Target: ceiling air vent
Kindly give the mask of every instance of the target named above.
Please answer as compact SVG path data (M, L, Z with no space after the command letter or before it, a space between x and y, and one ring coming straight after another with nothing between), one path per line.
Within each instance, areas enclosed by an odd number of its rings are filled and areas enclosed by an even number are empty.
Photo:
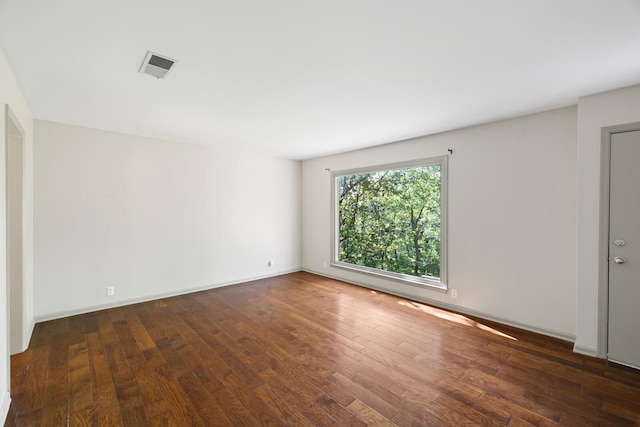
M150 75L159 79L165 79L171 70L174 68L177 61L161 55L148 51L146 56L138 72Z

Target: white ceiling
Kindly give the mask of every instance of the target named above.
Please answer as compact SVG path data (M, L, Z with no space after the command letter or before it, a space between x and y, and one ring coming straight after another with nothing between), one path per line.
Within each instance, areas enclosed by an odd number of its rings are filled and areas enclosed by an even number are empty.
M640 0L315 0L0 0L0 44L36 118L161 138L253 150L277 156L301 159L375 145L577 103L578 96L640 83ZM137 72L148 49L180 61L167 80L158 80Z

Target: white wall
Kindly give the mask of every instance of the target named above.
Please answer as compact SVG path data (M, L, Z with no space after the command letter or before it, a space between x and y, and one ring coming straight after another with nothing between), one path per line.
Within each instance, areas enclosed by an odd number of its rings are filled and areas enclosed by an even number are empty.
M9 309L7 297L7 274L6 265L7 261L6 244L6 195L5 132L6 128L5 117L5 104L8 104L24 131L24 206L24 267L25 271L24 282L24 299L23 346L26 346L33 327L33 278L32 274L33 258L32 234L33 230L32 214L33 210L33 183L32 179L33 163L33 119L31 113L10 69L3 52L0 50L0 159L0 306L2 310L0 317L0 419L5 420L10 403L9 394L10 380L7 313Z
M238 282L300 269L300 209L300 162L266 157L259 155L141 137L35 120L35 313L38 320L87 311L101 307ZM106 297L106 286L116 286L116 297ZM267 260L274 260L275 266L268 268Z
M601 261L599 256L600 220L599 203L600 199L601 137L601 128L640 121L640 85L638 85L579 98L578 107L578 146L577 157L578 161L577 214L578 227L577 238L577 338L575 344L575 350L582 353L603 356L604 346L598 344L598 318L599 310L598 292Z
M575 273L576 267L575 237L576 151L576 107L571 107L363 150L304 161L302 170L303 236L303 269L415 298L438 303L549 334L572 339L576 329ZM331 182L326 167L334 171L446 154L448 148L455 150L449 161L449 287L458 289L458 300L441 292L334 268L323 268L323 262L330 259Z

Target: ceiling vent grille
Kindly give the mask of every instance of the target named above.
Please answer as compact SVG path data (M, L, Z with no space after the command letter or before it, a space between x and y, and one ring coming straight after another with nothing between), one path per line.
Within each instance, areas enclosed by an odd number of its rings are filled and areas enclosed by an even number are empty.
M178 61L169 58L150 51L148 51L142 64L138 72L150 75L159 79L165 79L169 73L175 66Z

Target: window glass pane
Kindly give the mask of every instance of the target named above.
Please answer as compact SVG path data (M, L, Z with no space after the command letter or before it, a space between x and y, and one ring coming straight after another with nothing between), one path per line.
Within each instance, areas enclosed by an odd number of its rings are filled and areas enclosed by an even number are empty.
M335 176L336 182L337 231L336 236L336 262L420 278L432 282L439 282L441 277L442 234L441 230L442 200L441 163L422 166L372 171Z

